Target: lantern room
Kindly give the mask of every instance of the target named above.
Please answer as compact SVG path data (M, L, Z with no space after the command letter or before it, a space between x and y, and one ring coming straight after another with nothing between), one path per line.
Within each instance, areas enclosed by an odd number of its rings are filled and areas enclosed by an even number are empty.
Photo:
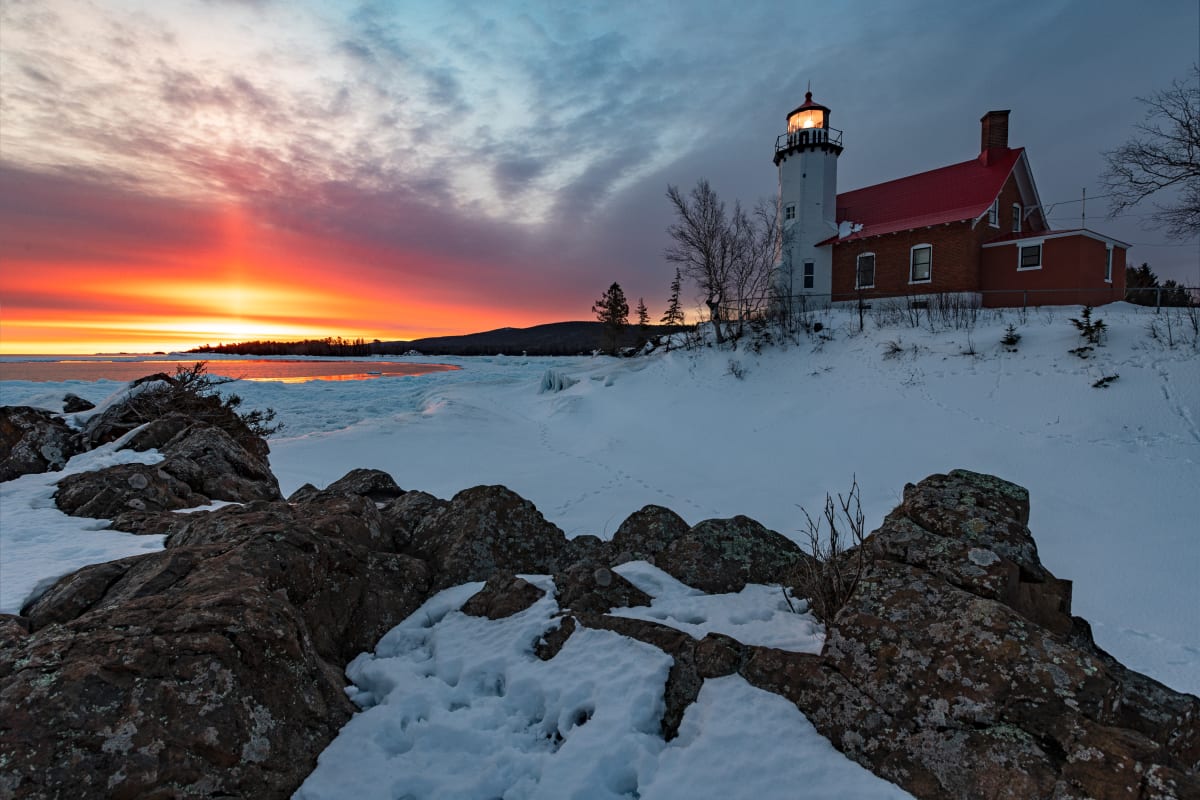
M788 133L792 133L800 130L818 128L828 128L828 117L830 109L813 101L811 91L806 92L804 104L793 111L788 115Z
M787 131L777 137L775 159L777 165L795 153L813 149L839 154L842 149L841 143L842 132L829 127L829 108L813 101L811 90L805 94L805 102L787 115Z

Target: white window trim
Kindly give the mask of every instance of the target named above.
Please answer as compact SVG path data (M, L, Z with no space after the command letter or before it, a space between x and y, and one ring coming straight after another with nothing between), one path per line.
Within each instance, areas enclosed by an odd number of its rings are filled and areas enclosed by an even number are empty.
M1022 231L1022 216L1023 210L1020 204L1015 203L1012 205L1013 213L1013 228L1012 232L1019 233Z
M802 264L802 271L801 276L802 286L802 290L808 290L815 289L815 280L816 274L815 265L815 261L809 260L805 260ZM812 286L804 286L806 279L810 277L807 273L807 269L810 265L812 268L811 276L812 280Z
M1016 258L1017 271L1032 271L1041 270L1044 263L1044 240L1021 241L1016 248L1017 260ZM1033 267L1022 267L1022 249L1034 246L1039 247L1039 262L1037 266Z
M1114 249L1112 244L1108 244L1106 247L1106 259L1105 266L1106 276L1104 279L1105 282L1110 284L1112 283L1113 265Z
M870 251L857 254L855 265L855 289L869 289L875 287L875 276L877 265L876 253ZM873 259L873 271L871 284L867 285L859 285L859 259L865 256L871 256Z
M999 199L997 196L993 201L987 212L988 220L989 227L999 228Z
M924 284L928 284L932 282L932 255L933 245L929 243L924 243L915 245L910 248L910 254L909 285ZM929 248L930 252L929 267L929 277L924 279L916 280L913 279L913 256L916 249Z
M784 221L791 222L796 219L796 203L787 203L784 207ZM791 214L789 217L789 210Z

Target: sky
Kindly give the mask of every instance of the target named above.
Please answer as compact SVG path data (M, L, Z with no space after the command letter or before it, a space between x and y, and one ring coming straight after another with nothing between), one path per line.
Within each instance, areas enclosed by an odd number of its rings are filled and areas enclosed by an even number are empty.
M1137 8L1126 2L1014 2L1001 7L955 1L722 3L322 2L290 0L105 0L0 0L0 353L170 350L228 341L335 336L404 339L591 317L590 306L613 280L661 316L674 270L663 257L671 215L665 189L707 179L724 199L751 204L776 192L773 142L809 85L845 137L837 185L844 191L969 159L978 153L979 117L992 108L1011 108L1010 145L1025 146L1053 226L1078 228L1086 188L1086 225L1132 244L1130 263L1148 262L1160 276L1200 285L1200 243L1172 241L1150 226L1146 207L1110 220L1102 193L1103 153L1126 141L1146 110L1137 100L1185 76L1200 56L1200 2L1162 0Z

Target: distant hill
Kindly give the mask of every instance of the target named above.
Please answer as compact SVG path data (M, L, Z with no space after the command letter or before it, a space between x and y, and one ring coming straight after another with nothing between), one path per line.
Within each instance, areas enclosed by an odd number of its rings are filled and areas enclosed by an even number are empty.
M372 355L402 355L414 350L424 355L451 355L456 356L501 355L558 356L586 354L603 346L603 326L600 322L575 321L544 324L526 328L503 328L484 332L455 336L433 337L407 341L371 342L330 338L295 342L254 341L196 348L188 352L251 355L294 355L360 357ZM635 324L626 329L621 347L632 347L638 344L641 334ZM646 337L650 338L684 330L682 326L649 326Z
M385 343L385 345L404 345L405 351L414 350L427 355L490 355L494 354L517 355L572 355L585 354L603 346L603 325L598 322L576 321L545 324L526 328L505 328L467 335L427 338L404 342ZM631 348L637 344L640 336L637 326L629 326L620 345ZM650 326L646 336L653 337L681 330L675 326Z

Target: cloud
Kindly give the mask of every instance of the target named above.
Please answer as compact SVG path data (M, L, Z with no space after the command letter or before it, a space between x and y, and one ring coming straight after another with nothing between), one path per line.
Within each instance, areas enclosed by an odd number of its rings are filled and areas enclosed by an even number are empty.
M809 81L847 137L838 172L845 189L969 158L975 148L978 115L990 107L1013 107L1013 134L1028 144L1047 203L1093 180L1097 152L1115 144L1141 108L1125 98L1146 94L1179 71L1169 64L1176 26L1144 14L1132 24L1114 1L1099 0L1085 19L1063 2L997 23L985 13L947 0L926 0L903 10L864 1L806 8L697 2L682 6L494 4L289 4L212 0L163 6L59 0L52 4L14 1L0 5L5 44L0 87L5 129L0 186L20 186L0 199L0 234L48 263L57 258L141 268L174 252L195 253L224 236L229 209L240 209L271 253L287 251L314 265L304 278L323 285L315 254L345 271L347 286L396 281L445 302L456 295L521 308L586 308L598 289L617 279L632 295L665 296L671 270L660 259L668 210L664 187L709 178L724 198L750 203L776 189L770 146ZM1087 43L1118 38L1138 47L1143 57L1106 71L1118 56ZM1170 0L1182 17L1196 21L1196 7Z

